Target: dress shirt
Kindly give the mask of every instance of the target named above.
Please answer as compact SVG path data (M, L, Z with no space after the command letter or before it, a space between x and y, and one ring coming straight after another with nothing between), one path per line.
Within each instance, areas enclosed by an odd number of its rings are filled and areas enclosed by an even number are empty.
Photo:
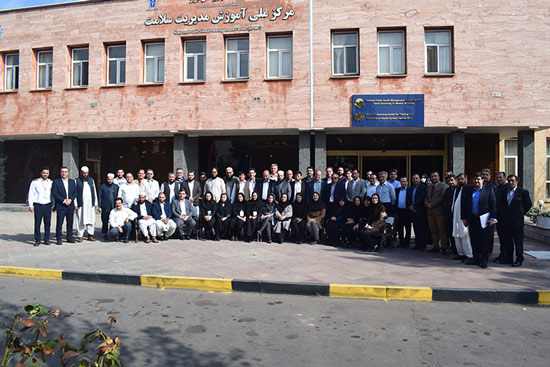
M507 195L507 200L508 206L510 206L513 199L514 194L517 188L517 185L514 189L509 191Z
M248 181L249 187L249 191L251 195L253 191L254 193L255 187L255 180L253 181Z
M394 203L396 198L395 195L395 191L394 186L387 182L378 185L376 191L380 198L380 202L383 203Z
M69 197L69 195L68 191L69 191L68 187L69 183L68 185L69 180L68 182L69 179L68 178L66 179L62 179L63 183L66 193L66 199L70 198Z
M146 198L154 200L158 197L160 190L159 182L153 179L150 181L146 179L140 184L140 189L144 192L146 193Z
M472 214L476 215L480 214L478 212L479 204L479 200L482 192L483 186L482 186L478 189L474 188L474 190L472 196Z
M296 198L296 194L298 193L301 193L301 181L295 181L294 183L294 187L293 200L297 199Z
M139 205L140 211L141 216L143 217L148 216L146 205L147 204L143 203Z
M166 199L170 202L176 197L175 188L176 182L174 181L175 182L171 183L168 184L169 188L169 197ZM160 191L164 192L165 188L163 183L160 189Z
M334 193L336 185L334 184L331 185L330 197L329 201L332 202L334 202Z
M377 188L378 184L372 185L369 182L366 186L366 196L372 197L372 195L376 193Z
M406 203L406 198L408 187L404 188L406 189L401 189L399 193L398 202L398 208L401 209L405 209L407 208Z
M164 202L160 203L159 201L160 205L161 211L161 219L166 219L166 214L164 208Z
M51 191L53 180L52 182L49 178L45 180L41 178L39 178L32 181L29 189L28 198L28 203L29 207L34 207L35 203L44 205L51 203Z
M412 188L412 203L414 206L416 192L417 188L417 186L416 186Z
M131 210L127 208L122 208L121 210L117 210L115 207L114 209L112 209L109 215L109 223L113 229L114 228L125 225L124 224L126 219L132 220L136 218L137 215Z
M139 185L132 182L131 184L122 185L119 190L118 195L119 198L122 198L124 207L129 208L132 206L135 201L138 201L139 197L140 187Z
M185 216L187 215L186 211L185 202L185 198L184 200L180 200L181 216Z
M118 185L119 187L127 184L127 182L125 178L120 178L116 177L115 179L114 177L114 183Z
M267 200L269 188L270 183L269 179L266 183L266 181L263 181L262 192L262 200Z
M395 189L399 188L401 186L399 181L397 180L392 181L394 182L390 181L386 181L391 184L394 188Z
M312 191L319 193L317 194L321 195L322 181L317 182L316 180L313 185L314 190Z

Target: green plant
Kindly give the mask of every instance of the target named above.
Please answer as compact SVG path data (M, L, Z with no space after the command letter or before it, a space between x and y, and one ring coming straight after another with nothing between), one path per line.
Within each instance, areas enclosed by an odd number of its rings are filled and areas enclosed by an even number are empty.
M15 315L12 326L5 324L6 330L6 339L1 367L8 367L14 359L18 361L14 367L21 367L25 366L34 367L40 366L41 362L45 362L47 357L54 354L58 349L61 367L121 367L123 363L119 360L121 343L118 337L110 338L111 327L116 323L116 318L111 315L107 321L109 325L107 334L98 329L85 335L79 347L73 346L66 342L66 333L62 334L59 339L46 339L49 332L47 326L51 318L58 318L61 312L57 309L52 311L37 303L33 303L24 307L24 309L29 318L23 318L19 313ZM88 347L92 343L99 343L92 353Z

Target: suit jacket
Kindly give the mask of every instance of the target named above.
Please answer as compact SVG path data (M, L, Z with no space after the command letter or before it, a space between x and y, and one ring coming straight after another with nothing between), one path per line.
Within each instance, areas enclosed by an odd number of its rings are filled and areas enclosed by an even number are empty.
M307 190L307 184L305 180L303 179L299 182L300 188L300 192L302 195L304 200L306 200ZM291 195L290 200L293 201L295 200L296 188L296 181L295 181L290 184L291 188Z
M141 214L140 208L140 204L138 201L137 203L132 205L131 209L137 214L137 219L139 220L143 219L143 216ZM152 205L149 201L145 201L145 203L147 215L152 217L153 215L153 203Z
M494 186L488 185L483 185L481 193L478 204L478 216L489 212L489 218L496 218L496 198L495 193ZM475 218L472 213L472 199L474 191L474 187L470 186L464 186L461 199L461 219L471 221Z
M182 216L183 215L183 211L181 207L180 200L178 199L174 199L171 204L172 216L172 218L178 218ZM192 202L189 199L185 198L184 201L186 215L191 217L195 217L195 213Z
M419 184L416 188L416 192L413 201L413 193L414 187L410 187L407 194L407 200L408 206L412 206L416 209L416 213L413 213L413 215L425 215L426 211L425 203L427 187L423 184Z
M229 201L231 199L232 195L232 191L236 182L240 181L239 180L237 177L233 176L230 180L226 177L223 178L224 181L226 186L226 193L228 197Z
M229 197L232 204L236 199L236 197L239 192L240 185L240 181L236 181L231 189L231 196ZM244 184L244 197L245 201L246 201L250 200L251 194L249 186L249 181L245 179Z
M502 217L503 211L504 208L508 205L507 202L507 195L509 187L508 183L505 184L500 186L496 186L495 191L496 198L497 202L497 219L500 221Z
M254 181L254 187L252 191L249 193L252 194L252 192L258 192L259 183L260 183L263 181L257 178L255 178ZM249 183L252 181L249 179L247 179L247 182Z
M441 216L445 215L445 192L448 186L447 184L442 182L438 182L435 186L427 186L427 190L425 202L426 206L429 202L432 206L432 208L427 210L428 215Z
M162 215L161 205L160 201L156 200L153 204L152 211L152 215L155 220L160 220ZM165 200L162 204L164 207L164 211L167 219L171 219L172 217L172 212L170 204L168 200Z
M65 189L62 178L58 178L53 181L52 186L52 193L51 195L54 199L54 206L59 209L64 208L74 208L74 202L76 198L77 194L76 189L76 184L74 180L69 178L68 181L68 195ZM67 206L62 202L67 198L72 200L71 204Z
M256 180L256 190L258 194L259 199L262 200L263 195L263 191L264 181L262 180ZM275 182L273 180L269 180L269 185L267 191L268 189L267 195L272 194L274 194L274 186Z
M528 191L519 187L517 187L514 193L510 204L508 204L508 191L502 191L502 201L501 220L505 226L523 226L524 222L524 216L533 205Z
M166 181L162 183L160 187L162 192L164 192L167 201L171 200L170 195L170 186L169 188L170 182ZM181 183L175 180L174 185L174 190L175 198L178 198L178 194L181 189Z
M405 203L407 211L409 206L410 206L410 202L409 198L411 190L411 189L408 185L405 190L406 190ZM402 189L400 188L402 187L395 188L396 200L394 204L395 204L395 208L398 209L399 201L399 195Z
M292 190L289 182L285 180L281 180L283 181L277 182L275 183L273 187L274 195L275 195L275 199L277 202L280 201L282 194L286 193L288 198L290 199L291 197L291 192Z
M98 194L98 204L100 208L104 211L108 210L108 211L112 210L115 206L114 201L118 196L119 186L114 183L110 185L106 183L104 183L100 186L100 190Z
M193 197L194 199L193 204L196 206L200 205L199 204L199 199L202 195L202 191L200 183L198 180L194 180L193 191L191 194L190 190L189 183L186 179L181 185L181 188L186 192L187 198L189 198ZM176 200L178 199L176 195Z
M365 196L366 192L366 183L363 179L359 178L355 184L355 187L353 187L353 180L348 183L347 192L347 197L349 200L353 200L356 196L358 196L362 198Z
M94 178L89 177L87 181L88 182L83 181L80 177L76 179L75 178L77 196L76 197L76 205L78 205L78 207L81 207L83 203L83 192L84 184L89 184L90 186L91 193L92 203L96 203L96 201L95 194L96 196L95 183L93 179Z
M326 185L325 185L322 191L321 196L322 201L324 202L327 207L332 204L337 204L340 199L346 199L345 186L344 182L338 182L335 187L334 190L334 199L333 203L330 203L330 197L332 184Z
M307 185L307 191L306 202L307 204L311 203L312 199L312 196L314 192L314 185L315 181L313 180L311 180ZM320 194L318 195L322 195L323 190L326 185L326 181L322 180L321 181L321 192L317 192Z
M453 187L455 188L448 187L445 192L444 197L444 201L445 215L451 215L451 210L456 194L458 187L459 186Z

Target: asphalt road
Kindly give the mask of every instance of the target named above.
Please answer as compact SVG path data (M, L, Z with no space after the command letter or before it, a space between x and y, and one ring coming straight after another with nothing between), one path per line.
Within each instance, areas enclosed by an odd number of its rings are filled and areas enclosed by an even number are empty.
M29 302L38 302L50 308L61 308L62 316L48 325L53 336L66 331L73 342L85 333L98 327L106 328L105 320L112 314L119 319L112 334L120 336L123 342L121 358L126 366L183 366L188 367L283 366L287 367L408 366L547 366L550 355L550 307L495 304L380 301L236 293L229 294L110 285L93 283L0 277L0 320L8 321ZM4 345L3 332L0 341Z

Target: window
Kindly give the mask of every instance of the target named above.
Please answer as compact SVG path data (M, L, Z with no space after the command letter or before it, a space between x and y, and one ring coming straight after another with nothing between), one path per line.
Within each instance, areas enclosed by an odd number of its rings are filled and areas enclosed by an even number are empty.
M5 54L4 57L5 68L4 72L5 78L4 91L14 91L18 90L19 65L19 53L13 53L11 54Z
M293 74L292 36L268 36L268 78L292 78Z
M52 82L53 60L53 51L49 50L50 51L41 51L37 52L37 89L52 89Z
M204 81L206 72L206 40L194 40L192 41L185 41L184 44L185 61L184 64L184 81Z
M452 57L451 34L450 30L425 31L426 59L426 73L448 74L452 73Z
M332 47L333 51L332 53L333 75L353 75L358 74L358 32L351 32L349 33L332 33Z
M144 79L146 83L164 83L164 43L151 43L149 44L145 44L145 75Z
M505 146L504 159L505 171L507 175L517 175L518 169L518 144L517 140L505 140Z
M81 87L88 86L89 55L89 48L76 48L72 50L72 87Z
M378 31L378 42L379 74L405 74L405 60L404 31Z
M546 142L546 197L550 199L550 139L547 139Z
M125 66L126 62L125 58L126 54L126 45L116 45L112 46L107 46L107 85L125 85Z
M249 79L249 38L228 38L226 41L226 79Z

